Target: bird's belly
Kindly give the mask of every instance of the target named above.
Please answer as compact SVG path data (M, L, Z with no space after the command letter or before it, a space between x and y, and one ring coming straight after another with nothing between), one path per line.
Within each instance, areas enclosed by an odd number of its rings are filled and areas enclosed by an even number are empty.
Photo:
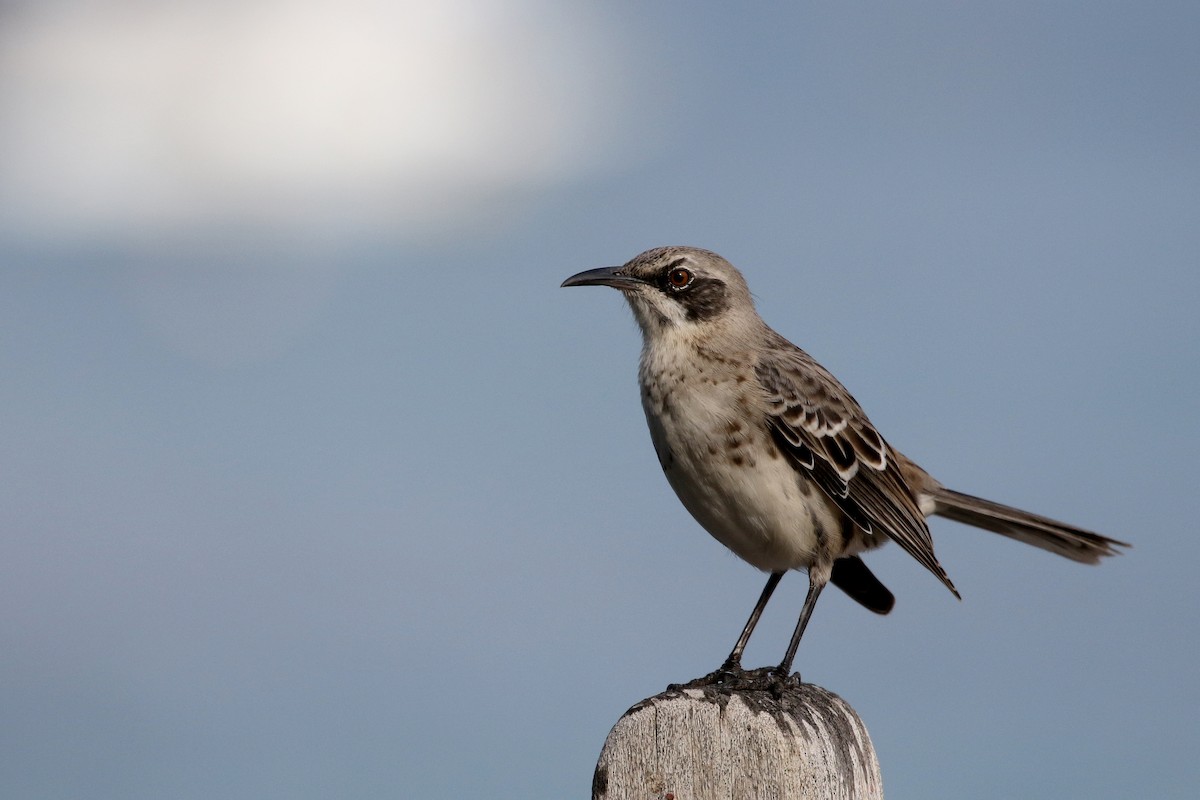
M769 572L807 567L844 549L841 511L820 489L803 477L777 449L765 429L726 415L705 413L705 408L673 408L673 415L647 415L654 443L667 479L688 511L711 535L749 564ZM721 403L721 408L738 407Z

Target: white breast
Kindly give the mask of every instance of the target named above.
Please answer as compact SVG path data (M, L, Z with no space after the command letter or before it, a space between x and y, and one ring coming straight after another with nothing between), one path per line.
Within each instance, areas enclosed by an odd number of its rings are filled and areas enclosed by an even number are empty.
M774 446L765 425L764 403L759 395L751 364L720 364L694 359L685 364L677 355L692 349L658 348L644 352L640 376L643 406L654 445L666 476L685 507L710 534L744 560L761 569L771 571L808 567L816 558L820 549L818 533L840 539L840 512L819 489L806 483Z

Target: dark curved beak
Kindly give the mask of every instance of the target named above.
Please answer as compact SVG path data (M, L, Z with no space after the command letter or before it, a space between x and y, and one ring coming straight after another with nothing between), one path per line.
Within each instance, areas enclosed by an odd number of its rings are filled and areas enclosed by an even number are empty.
M562 287L599 285L608 286L619 289L634 289L644 284L643 280L625 275L619 274L620 267L606 267L584 271L567 278L561 285Z

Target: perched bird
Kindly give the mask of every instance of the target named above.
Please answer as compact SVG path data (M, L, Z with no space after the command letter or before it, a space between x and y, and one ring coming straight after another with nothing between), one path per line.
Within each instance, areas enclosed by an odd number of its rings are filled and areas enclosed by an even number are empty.
M1095 563L1128 544L1038 515L948 489L887 443L843 385L814 359L767 326L756 311L745 279L735 267L714 252L688 247L664 247L646 251L620 267L592 269L567 278L561 286L604 285L622 291L643 334L639 379L643 408L657 456L668 481L688 511L718 541L770 577L731 653L713 679L740 673L742 653L768 600L787 570L807 569L809 588L797 625L775 677L789 677L796 650L822 589L829 581L872 612L887 614L895 598L858 557L893 539L958 597L959 593L936 558L926 519L931 513L989 530L1083 563Z

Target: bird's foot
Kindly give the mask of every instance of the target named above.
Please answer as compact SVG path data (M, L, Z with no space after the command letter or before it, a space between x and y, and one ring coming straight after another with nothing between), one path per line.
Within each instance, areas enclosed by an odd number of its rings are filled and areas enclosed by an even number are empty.
M737 661L726 660L718 669L682 685L682 688L702 688L712 686L732 686L742 682L746 672Z
M778 667L765 667L747 670L737 663L728 661L714 671L684 684L674 684L668 687L672 691L712 688L729 691L770 691L777 695L781 694L785 689L799 685L801 676L797 673L787 675L780 673Z
M683 684L670 684L667 691L681 691L687 689L705 689L709 688L730 691L769 691L778 698L787 690L797 687L801 684L801 675L797 672L790 672L790 667L779 666L758 668L749 670L744 669L739 660L727 659L722 665L712 672Z
M772 681L776 681L797 684L801 683L801 676L799 672L791 672L789 668L783 668L777 666L768 669L767 672Z
M778 698L788 689L792 689L801 685L802 681L800 673L796 672L790 673L787 671L782 670L777 666L766 671L767 688Z

